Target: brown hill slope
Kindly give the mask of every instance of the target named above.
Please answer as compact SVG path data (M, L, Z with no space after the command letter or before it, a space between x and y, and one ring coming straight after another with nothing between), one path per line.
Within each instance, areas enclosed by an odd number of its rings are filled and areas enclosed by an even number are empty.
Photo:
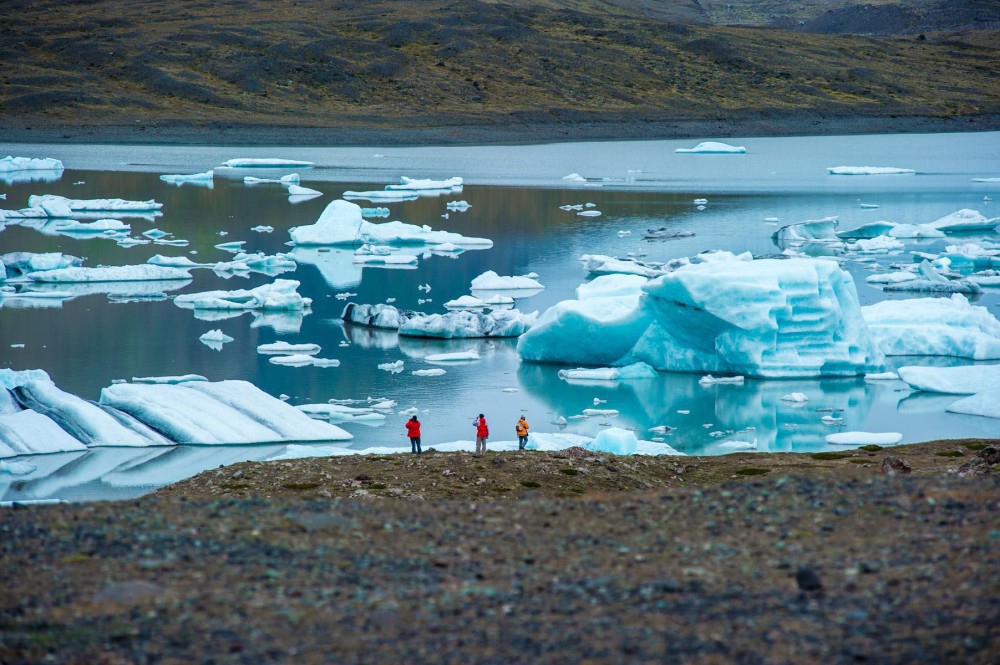
M925 40L819 36L764 29L692 25L663 19L676 14L681 21L697 19L694 5L676 2L671 14L664 3L615 2L539 3L431 0L420 3L376 1L363 3L274 0L269 1L176 3L160 0L138 3L98 0L87 3L4 2L0 7L0 38L7 48L0 69L0 116L4 130L29 125L127 124L165 121L340 127L533 124L710 119L724 122L767 117L947 117L997 114L1000 109L1000 57L993 34L966 41L932 37Z

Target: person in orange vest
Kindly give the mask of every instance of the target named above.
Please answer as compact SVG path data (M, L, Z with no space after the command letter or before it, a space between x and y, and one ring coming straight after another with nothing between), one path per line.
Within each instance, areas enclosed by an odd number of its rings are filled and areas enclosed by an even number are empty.
M515 430L518 437L519 450L525 450L528 440L528 434L529 426L524 416L522 415L515 425Z
M476 428L477 435L476 442L476 456L480 456L486 452L486 444L489 433L487 423L484 414L480 413L478 417L473 424Z
M416 415L413 415L410 420L405 423L407 434L411 443L412 453L417 454L422 454L421 445L421 440L420 423Z

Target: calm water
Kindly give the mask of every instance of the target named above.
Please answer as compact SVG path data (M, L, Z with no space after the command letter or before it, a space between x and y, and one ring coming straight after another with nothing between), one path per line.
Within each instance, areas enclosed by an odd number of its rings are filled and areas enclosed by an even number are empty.
M906 443L940 437L996 435L1000 426L995 420L945 413L950 397L911 395L902 382L866 383L862 380L750 381L740 386L700 387L696 375L661 375L658 380L617 385L570 385L556 377L558 367L520 363L513 341L423 341L342 325L343 294L366 304L396 298L396 306L440 313L444 302L468 293L471 279L489 269L508 276L537 272L546 290L517 304L524 311L540 310L568 297L587 276L578 259L584 253L623 255L636 251L657 262L714 248L774 255L772 216L784 223L838 215L842 229L881 219L922 224L964 207L998 216L1000 184L974 183L971 178L1000 177L1000 134L782 138L727 141L748 147L747 155L676 155L673 151L698 141L587 143L505 147L423 148L270 148L0 145L2 154L59 157L69 167L56 182L0 183L6 209L25 206L29 194L55 193L75 198L155 199L165 205L156 220L130 219L134 235L155 227L191 242L185 247L147 245L123 249L110 240L46 236L30 228L9 225L0 235L0 251L62 252L86 258L85 266L140 264L156 253L207 262L231 258L215 244L244 240L247 251L289 252L287 228L313 223L326 205L347 190L379 189L402 176L440 178L462 175L467 184L461 193L390 204L391 218L495 240L492 250L464 252L456 258L428 256L411 270L354 267L349 250L295 250L299 269L279 276L301 281L299 293L313 299L312 312L300 318L256 319L250 314L214 321L201 320L167 300L137 302L124 284L87 286L77 298L39 308L0 306L0 367L45 369L62 389L94 400L115 378L196 373L213 380L246 379L273 395L290 394L292 404L381 396L421 410L425 445L472 438L471 418L482 411L490 417L495 439L512 439L516 416L525 412L535 431L556 431L555 417L576 415L599 399L621 412L619 417L573 420L562 431L591 435L611 423L648 438L648 427L667 424L678 428L666 441L682 452L716 455L721 441L758 439L759 450L810 451L826 449L819 409L843 409L845 429L902 432ZM114 498L132 496L219 464L267 457L285 447L179 447L175 449L98 449L85 454L34 456L38 471L23 477L0 476L1 498ZM325 196L293 205L277 185L245 186L241 178L251 171L217 171L214 187L163 184L158 174L200 172L233 157L280 157L315 161L317 168L299 170L303 184L323 192ZM256 353L256 345L278 340L321 343L324 357L339 358L340 368L280 368ZM402 415L391 415L382 426L340 425L354 434L353 448L406 445ZM254 287L274 279L261 274L225 279L206 269L170 294ZM478 349L479 362L448 366L445 376L418 378L408 372L432 366L421 358L429 353ZM916 168L916 176L833 177L824 169L841 164ZM882 292L865 285L866 264L849 262L863 305L883 299ZM693 231L694 237L662 242L642 241L643 230L662 226ZM216 327L236 339L219 352L207 348L197 337ZM561 204L594 203L603 216L587 219L558 208ZM961 364L953 358L894 358L891 364ZM955 241L907 243L907 250L938 251ZM789 392L804 392L811 401L797 408L778 399ZM394 375L375 369L378 364L403 359L407 371ZM444 218L446 202L461 199L473 207ZM977 301L999 314L997 290ZM907 253L878 257L882 264L910 261ZM562 180L570 172L589 178L586 184ZM251 232L256 225L274 226L273 234ZM992 234L964 236L960 240L998 239ZM697 210L692 200L707 197L706 210Z

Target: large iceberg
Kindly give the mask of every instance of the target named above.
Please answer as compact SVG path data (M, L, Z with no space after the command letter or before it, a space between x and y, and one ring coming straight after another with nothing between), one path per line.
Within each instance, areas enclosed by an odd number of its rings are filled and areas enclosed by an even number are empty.
M519 339L518 351L525 360L619 366L642 361L661 371L706 372L768 377L847 376L882 371L885 359L873 340L863 319L853 279L832 261L795 259L748 261L731 260L689 265L651 281L643 287L645 294L637 307L617 303L615 298L561 302L546 311L531 330Z
M923 298L900 300L887 300L861 308L872 337L885 355L932 355L962 357L977 360L1000 359L1000 321L984 307L972 305L964 296L956 294L948 298Z
M33 158L6 156L0 160L0 173L7 173L28 170L63 170L64 166L62 161L54 158Z
M946 233L994 230L1000 223L1000 217L994 218L987 218L976 210L968 209L962 209L924 225Z
M742 154L746 153L746 148L742 146L733 146L725 143L708 141L710 142L702 142L698 144L693 148L677 148L674 153L685 154Z
M298 245L360 245L368 243L381 244L434 244L451 243L462 246L491 247L493 243L490 239L465 237L459 234L442 231L435 231L428 226L418 226L397 221L375 224L364 219L361 213L361 207L348 201L336 200L328 205L315 224L289 229L293 244Z

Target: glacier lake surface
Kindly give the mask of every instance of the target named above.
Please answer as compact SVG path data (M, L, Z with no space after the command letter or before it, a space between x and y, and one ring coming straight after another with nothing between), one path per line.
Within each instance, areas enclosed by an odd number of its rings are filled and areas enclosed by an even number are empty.
M425 446L474 438L473 418L482 411L491 422L491 441L514 441L514 422L524 413L535 432L564 432L592 436L611 425L633 429L641 440L656 437L650 427L675 427L662 440L681 453L712 455L733 451L725 443L757 441L757 452L831 450L824 437L838 431L900 432L904 443L941 438L997 436L1000 420L945 412L955 396L914 393L903 382L851 379L749 380L740 385L699 385L701 375L661 374L654 380L570 384L556 376L562 367L521 362L514 339L430 341L344 324L340 319L345 303L392 303L401 308L441 314L445 302L469 294L471 279L491 269L504 276L536 273L545 290L516 302L519 310L543 312L589 278L579 258L584 254L637 255L646 261L664 261L714 249L765 256L782 253L771 237L779 225L837 215L841 231L879 220L924 224L966 207L990 217L1000 216L1000 182L973 181L1000 177L1000 133L724 139L748 150L736 155L675 154L698 140L568 143L524 146L285 148L9 144L0 146L3 155L61 158L67 168L60 176L0 174L1 208L20 209L32 194L56 194L72 198L154 199L163 204L161 216L125 218L135 238L155 227L189 242L184 246L146 244L125 248L106 238L46 234L14 223L0 231L0 252L59 252L85 258L84 266L144 264L154 253L212 263L233 258L216 244L243 241L246 252L291 252L299 267L277 277L296 280L313 307L303 316L255 317L249 313L209 321L171 302L175 294L251 288L274 281L273 274L228 276L194 269L192 282L171 284L115 283L55 286L78 293L75 298L43 300L0 299L0 368L44 369L62 390L93 400L116 379L197 373L211 380L243 379L294 404L385 398L398 403L382 424L337 423L355 436L345 448L395 447L408 451L402 410L418 409ZM280 455L286 445L184 446L139 449L115 448L15 458L38 467L28 475L0 474L0 500L130 498L219 465ZM493 240L493 248L447 256L422 254L416 266L390 268L355 265L349 248L290 248L288 228L313 224L327 205L347 191L380 190L401 178L464 178L463 190L398 202L356 202L365 207L389 207L387 218ZM843 263L856 282L861 304L928 294L886 293L864 282L874 269L912 262L912 251L939 253L949 244L1000 240L993 231L905 242L905 250ZM236 157L304 159L317 165L306 169L216 169L213 184L166 184L158 175L200 173ZM321 344L321 357L340 360L338 367L275 366L256 346L278 341ZM274 177L293 172L323 196L293 203L279 184L245 185L243 176ZM833 176L827 167L876 166L914 169L915 175ZM907 365L961 366L972 361L947 357L889 357L889 369ZM477 350L479 361L436 364L424 359L430 354ZM661 227L694 234L670 240L643 240L644 231ZM215 328L234 339L217 352L198 339ZM1000 290L993 287L972 301L1000 315ZM619 415L573 419L596 402ZM588 218L559 206L590 203L602 215ZM405 371L393 374L376 366L401 360ZM446 368L441 376L413 376L412 370ZM797 392L809 397L806 403L784 402L780 397ZM445 204L463 199L471 206L464 212L449 210ZM844 419L838 426L824 424L820 417L831 413ZM271 233L250 230L260 225L274 227Z

